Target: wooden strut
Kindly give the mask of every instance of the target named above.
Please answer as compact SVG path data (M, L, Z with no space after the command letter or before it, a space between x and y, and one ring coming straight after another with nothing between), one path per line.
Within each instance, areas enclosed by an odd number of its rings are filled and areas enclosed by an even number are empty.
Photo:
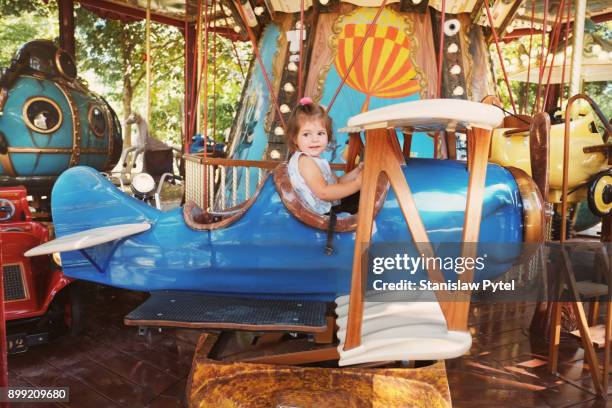
M397 144L395 129L370 129L366 133L365 155L366 159L359 205L358 220L354 252L346 338L344 351L360 346L363 314L364 288L363 259L371 240L374 211L375 189L379 176L382 172L387 176L418 251L426 257L432 257L434 253L427 232L420 216L413 196L402 171L403 156ZM468 129L468 145L471 149L469 168L470 172L463 230L463 239L462 256L475 256L480 227L488 154L492 129L473 128ZM467 292L450 294L444 291L436 291L437 296L449 330L467 331L467 322L470 294ZM444 276L435 266L427 272L431 282L444 282ZM473 277L473 270L468 270L461 278L461 282L470 282Z

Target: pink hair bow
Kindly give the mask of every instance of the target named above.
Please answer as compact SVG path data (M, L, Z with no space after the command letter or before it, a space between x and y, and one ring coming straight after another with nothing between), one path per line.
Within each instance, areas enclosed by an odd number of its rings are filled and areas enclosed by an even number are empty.
M313 102L311 98L309 97L304 97L299 100L299 104L303 106L312 104Z

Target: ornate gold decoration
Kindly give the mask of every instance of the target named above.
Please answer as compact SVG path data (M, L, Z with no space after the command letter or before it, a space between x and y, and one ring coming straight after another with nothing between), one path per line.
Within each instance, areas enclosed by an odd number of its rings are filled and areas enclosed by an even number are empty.
M419 83L419 93L421 98L425 98L427 85L425 76L422 70L416 61L416 57L419 47L418 39L414 34L414 22L411 15L398 12L391 8L386 9L398 20L397 29L403 29L404 34L410 39L413 46L410 52L409 59L416 72L416 77ZM332 26L333 35L329 39L327 45L332 51L332 56L329 61L320 72L317 78L317 94L316 101L319 102L322 98L324 86L334 59L338 51L338 38L341 33L342 28L345 24L345 20L360 13L364 8L358 7L349 12L340 16Z
M24 103L22 111L22 119L27 127L32 130L38 133L45 134L49 134L54 132L59 129L63 122L63 114L58 104L54 101L47 97L41 96L36 96L30 98ZM47 129L43 129L39 128L32 123L27 115L27 111L31 104L38 101L46 102L53 106L57 110L59 118L57 124L51 128Z
M110 163L113 150L114 142L114 132L115 130L113 124L113 118L111 112L108 110L110 109L107 104L104 109L105 113L105 117L107 121L108 144L107 145L107 157L103 168L110 170L112 169Z
M70 82L74 81L76 79L76 75L73 77L69 76L64 70L60 60L60 56L64 53L69 56L72 60L74 66L76 67L76 64L74 60L67 52L60 48L56 51L54 59L56 68L60 74L60 75L66 79Z
M70 107L72 119L73 127L73 141L72 154L69 163L70 167L78 165L80 161L81 147L81 122L79 116L79 112L77 107L73 100L69 90L63 85L58 83L57 85L64 95Z
M9 153L34 153L57 154L69 154L73 152L73 148L45 148L37 147L33 148L29 147L9 147L8 150ZM82 148L79 153L86 154L107 154L107 149L103 148Z

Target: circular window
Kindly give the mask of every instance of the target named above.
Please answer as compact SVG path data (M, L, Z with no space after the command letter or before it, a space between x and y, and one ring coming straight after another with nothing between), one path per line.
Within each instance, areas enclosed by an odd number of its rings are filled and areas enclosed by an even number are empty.
M66 78L70 80L74 80L77 75L77 71L75 62L71 55L65 51L60 49L56 52L55 59L56 67L59 73Z
M62 113L57 103L45 97L35 97L30 99L24 104L23 113L23 119L27 127L39 133L51 133L55 131L61 126L63 119Z
M107 129L107 123L106 116L103 110L98 106L94 106L89 107L88 117L89 125L95 136L99 137L103 137Z

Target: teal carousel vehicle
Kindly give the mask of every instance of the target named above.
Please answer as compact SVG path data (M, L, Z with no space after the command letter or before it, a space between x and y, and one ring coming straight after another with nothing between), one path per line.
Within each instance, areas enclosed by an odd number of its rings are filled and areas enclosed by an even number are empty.
M48 40L34 40L23 45L16 53L9 68L3 70L0 79L0 186L26 185L30 194L48 194L57 177L67 168L78 165L86 165L101 171L111 169L118 160L122 149L121 126L116 114L105 100L88 89L78 77L76 65L71 55Z

